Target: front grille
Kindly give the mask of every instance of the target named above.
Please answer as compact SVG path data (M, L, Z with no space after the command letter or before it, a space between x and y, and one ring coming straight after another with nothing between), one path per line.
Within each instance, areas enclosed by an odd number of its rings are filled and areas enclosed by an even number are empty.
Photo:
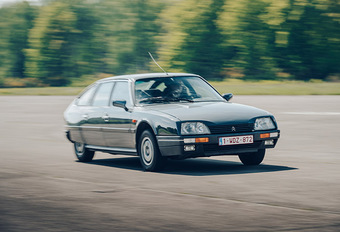
M232 125L234 124L226 125L218 125L208 126L210 130L211 134L223 134L234 133L251 132L253 131L254 125L253 123L247 123L245 124L238 124ZM234 127L234 131L233 129Z

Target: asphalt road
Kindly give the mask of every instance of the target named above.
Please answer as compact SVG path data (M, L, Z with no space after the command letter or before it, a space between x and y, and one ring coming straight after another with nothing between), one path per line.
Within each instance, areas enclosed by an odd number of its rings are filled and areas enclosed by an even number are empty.
M235 96L233 101L259 107L268 110L276 116L281 132L281 138L276 148L268 151L263 164L257 167L243 167L236 156L227 156L179 161L171 161L162 173L143 172L137 157L118 156L96 153L95 160L91 163L76 162L71 145L65 138L63 132L63 112L73 97L37 96L1 96L0 101L0 231L191 231L340 231L340 96Z

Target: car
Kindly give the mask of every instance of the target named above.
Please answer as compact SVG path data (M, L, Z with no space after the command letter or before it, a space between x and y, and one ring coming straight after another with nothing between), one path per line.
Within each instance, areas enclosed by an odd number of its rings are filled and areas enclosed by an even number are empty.
M258 165L263 161L266 149L275 147L280 136L280 131L273 115L266 111L254 107L229 102L233 96L231 93L222 95L202 77L196 74L180 73L150 73L144 74L124 75L106 78L97 81L85 89L68 107L64 113L64 118L66 122L66 136L74 145L75 154L80 162L91 162L96 151L106 152L111 154L130 155L139 156L142 168L147 171L160 171L166 164L167 159L181 159L227 155L237 155L244 165Z

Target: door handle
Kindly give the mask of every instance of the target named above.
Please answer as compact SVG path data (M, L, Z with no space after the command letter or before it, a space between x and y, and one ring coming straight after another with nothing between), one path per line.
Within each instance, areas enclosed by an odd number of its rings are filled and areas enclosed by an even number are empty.
M81 116L86 120L88 120L88 118L89 118L87 114L85 114Z
M102 118L105 122L109 122L109 118L111 118L107 115L109 114L104 114L106 115L102 116Z

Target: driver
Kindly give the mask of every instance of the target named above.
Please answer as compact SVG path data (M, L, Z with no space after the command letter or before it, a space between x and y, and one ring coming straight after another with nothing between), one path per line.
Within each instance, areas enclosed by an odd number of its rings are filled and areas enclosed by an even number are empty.
M173 83L165 83L166 87L163 92L164 96L167 98L178 98L182 97L184 90L183 86L180 84L176 82L171 82Z

